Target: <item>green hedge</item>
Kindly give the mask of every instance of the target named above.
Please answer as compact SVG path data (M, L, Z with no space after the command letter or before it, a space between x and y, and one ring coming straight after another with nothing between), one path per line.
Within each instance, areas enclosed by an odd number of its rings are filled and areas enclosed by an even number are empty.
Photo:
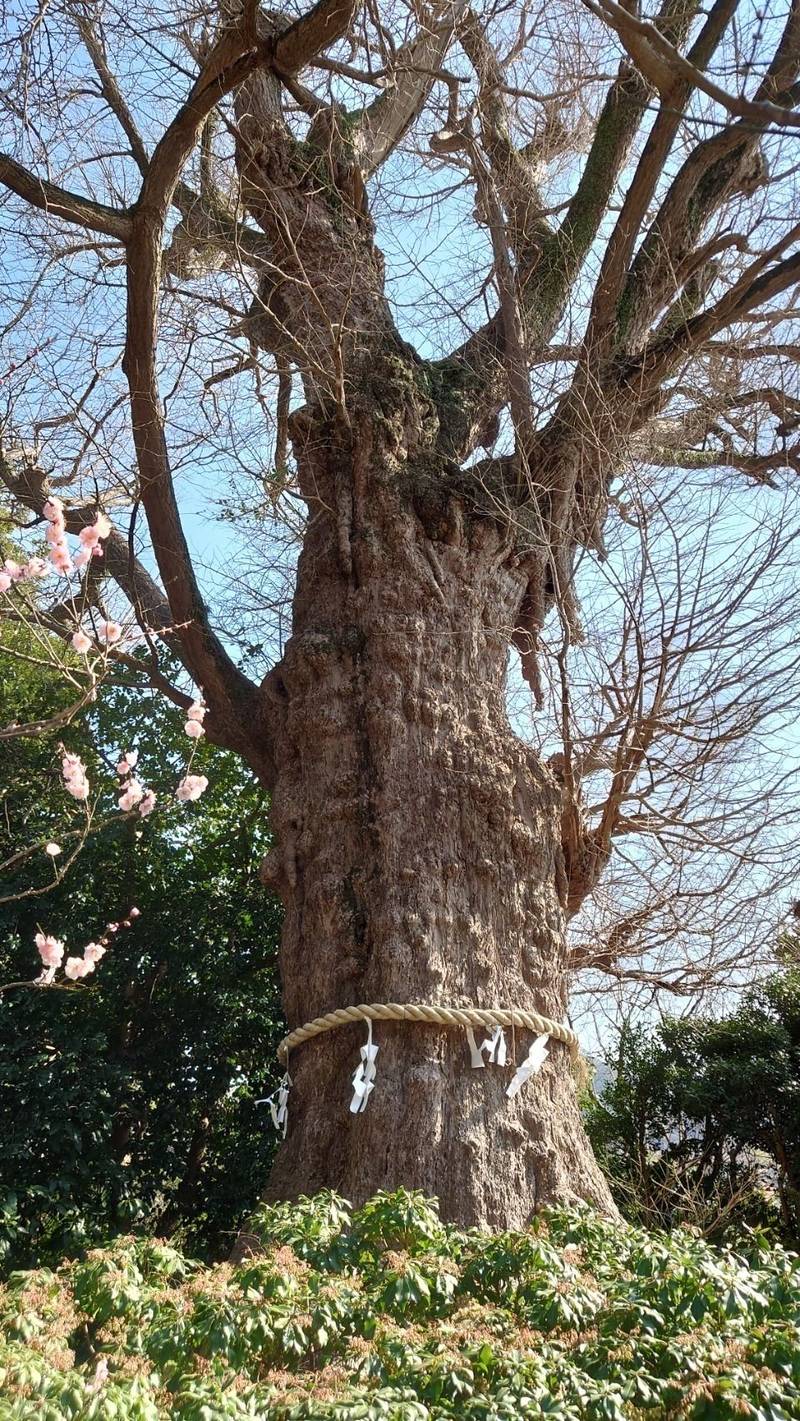
M431 1201L403 1192L377 1197L354 1214L334 1195L263 1209L256 1222L265 1252L240 1266L200 1267L160 1241L127 1238L58 1269L14 1274L0 1296L0 1416L3 1421L154 1421L171 1415L187 1421L245 1418L416 1421L438 1418L508 1421L524 1416L619 1419L635 1417L800 1418L800 1259L751 1235L738 1252L716 1249L688 1231L660 1236L583 1213L549 1212L524 1233L463 1233L442 1224Z

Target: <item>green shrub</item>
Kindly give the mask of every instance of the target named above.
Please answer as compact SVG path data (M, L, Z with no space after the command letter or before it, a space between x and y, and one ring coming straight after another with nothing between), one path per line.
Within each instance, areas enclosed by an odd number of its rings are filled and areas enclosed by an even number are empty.
M58 1269L14 1274L0 1294L0 1421L250 1421L445 1421L514 1421L527 1415L610 1421L668 1417L771 1421L800 1417L800 1258L754 1234L744 1236L739 1251L714 1247L691 1230L659 1235L583 1212L547 1212L523 1233L496 1235L443 1226L432 1200L400 1191L378 1196L354 1213L332 1194L262 1209L253 1224L264 1251L237 1267L194 1265L169 1246L151 1240L123 1239Z
M625 1216L650 1228L692 1223L719 1242L729 1230L746 1225L764 1228L793 1248L800 1244L800 966L800 935L786 934L781 946L789 968L746 992L734 1014L719 1019L696 1016L664 1022L652 1031L626 1029L621 1033L616 1052L607 1061L610 1079L599 1096L588 1095L585 1114L592 1144Z

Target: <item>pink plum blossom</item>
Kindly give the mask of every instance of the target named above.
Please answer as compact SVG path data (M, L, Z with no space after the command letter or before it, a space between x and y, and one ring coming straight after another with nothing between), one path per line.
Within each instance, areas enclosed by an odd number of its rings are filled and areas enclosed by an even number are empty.
M62 847L53 841L46 843L45 852L50 857L54 858L62 853Z
M79 568L85 566L90 562L92 555L92 550L82 547L74 554L73 561L74 567Z
M196 699L190 706L187 712L187 720L202 723L207 712L207 708L201 699Z
M44 505L42 510L46 519L51 522L63 522L63 502L57 496L51 496Z
M92 642L88 635L82 629L78 629L72 636L71 641L73 648L78 652L85 655L91 648Z
M138 907L134 906L130 908L128 916L130 919L134 919L141 915L141 911Z
M51 547L51 561L54 567L59 571L65 574L69 574L72 570L73 566L72 561L67 544L61 540Z
M85 769L79 756L65 752L62 761L62 771L65 787L70 795L78 800L87 800L90 791Z
M37 933L34 940L42 962L46 967L57 968L61 964L64 954L64 943L52 936L41 933Z
M5 592L9 590L12 585L12 580L10 576L3 571L0 571L0 592Z
M148 788L139 803L138 807L139 813L141 817L146 817L152 812L155 807L156 801L156 794Z
M25 575L29 577L41 578L47 575L49 570L46 560L37 556L30 558L27 564L23 570Z
M69 956L63 966L65 976L72 981L77 981L93 973L97 965L105 955L110 936L118 932L121 926L126 929L132 926L132 920L141 915L138 908L132 907L120 926L118 922L108 923L99 942L90 942L85 946L82 957ZM46 986L52 983L64 957L65 947L62 941L39 931L35 936L35 941L44 969L35 980L37 986Z
M10 577L12 581L18 581L22 576L22 569L20 564L13 559L9 558L4 560L3 568L6 574Z
M73 957L68 957L64 966L65 976L71 980L77 980L87 975L90 971L94 969L94 964L89 964L81 958Z
M79 537L82 542L94 547L101 539L107 538L111 531L111 522L103 512L98 512L95 517L94 522L80 530Z
M208 785L207 777L200 775L188 774L180 782L176 791L176 798L179 802L196 801L204 792Z
M134 808L138 805L143 798L145 793L144 787L135 779L131 779L127 784L119 798L118 802L120 810L124 812Z
M113 644L120 640L123 630L121 624L111 620L100 622L98 635L101 639L109 645Z
M185 732L191 739L199 739L205 734L204 729L201 723L196 720L186 720L184 727Z
M123 755L116 768L117 772L120 776L126 775L134 770L138 762L139 754L138 750L124 752Z
M101 540L108 537L111 531L111 522L104 513L100 512L96 516L92 524L80 530L79 538L83 546L93 551L97 549Z

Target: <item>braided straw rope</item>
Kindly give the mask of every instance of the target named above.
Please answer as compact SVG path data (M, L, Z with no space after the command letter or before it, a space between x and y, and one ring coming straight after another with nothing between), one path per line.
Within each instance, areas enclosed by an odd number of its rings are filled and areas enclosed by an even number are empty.
M567 1045L573 1058L577 1058L579 1049L578 1038L570 1028L537 1013L514 1008L498 1008L488 1009L447 1007L422 1004L402 1004L390 1003L361 1005L335 1010L292 1031L281 1042L278 1048L278 1058L287 1062L290 1051L304 1042L338 1027L362 1020L406 1021L450 1027L491 1027L495 1026L527 1028L538 1035L547 1035Z

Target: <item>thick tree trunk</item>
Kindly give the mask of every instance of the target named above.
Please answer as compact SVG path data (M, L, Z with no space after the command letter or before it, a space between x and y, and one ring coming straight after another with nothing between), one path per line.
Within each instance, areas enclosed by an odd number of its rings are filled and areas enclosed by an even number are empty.
M547 767L510 729L504 699L509 639L528 578L515 565L508 534L449 499L422 514L410 491L419 472L412 457L404 467L396 427L388 439L384 420L363 418L347 433L309 423L292 434L311 517L298 575L292 636L270 689L283 706L273 813L276 846L264 865L264 879L281 893L286 911L281 960L286 1016L292 1027L337 1007L381 1001L520 1006L563 1020L567 1004L559 790ZM291 1197L329 1186L357 1203L377 1190L405 1185L438 1197L445 1217L463 1224L522 1225L541 1203L579 1197L611 1209L610 1197L582 1130L567 1047L552 1042L549 1061L512 1102L505 1095L512 1068L472 1070L464 1031L426 1026L378 1024L377 1084L363 1115L350 1115L351 1080L366 1033L360 1024L338 1029L298 1048L291 1058L290 1127L270 1179L268 1197ZM518 1063L527 1052L531 1035L517 1031L513 1046Z

